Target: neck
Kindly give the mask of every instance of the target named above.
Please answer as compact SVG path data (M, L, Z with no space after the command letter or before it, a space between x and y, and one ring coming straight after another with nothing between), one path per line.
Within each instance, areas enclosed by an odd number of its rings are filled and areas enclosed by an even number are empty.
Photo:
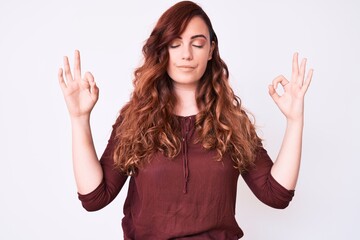
M196 85L191 85L193 86L187 85L183 85L175 84L174 82L174 90L177 100L177 102L174 110L174 114L181 116L187 116L196 115L199 111L197 106L195 97L196 91Z

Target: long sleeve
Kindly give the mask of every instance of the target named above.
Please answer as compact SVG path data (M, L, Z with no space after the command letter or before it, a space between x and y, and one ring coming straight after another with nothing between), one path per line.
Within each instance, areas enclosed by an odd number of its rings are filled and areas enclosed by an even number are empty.
M78 193L79 200L81 201L84 208L89 211L95 211L101 209L107 205L117 196L127 179L127 175L123 174L118 171L114 169L114 162L112 156L115 146L115 140L114 142L116 125L120 122L118 120L113 126L112 132L106 148L101 158L100 157L100 162L103 172L103 179L99 186L95 190L88 194L84 195Z
M266 150L262 148L259 148L256 158L255 162L255 166L245 173L241 175L251 190L260 201L271 207L281 209L285 208L288 206L294 195L294 190L288 190L278 183L273 177L270 172L272 167L273 163L268 155Z

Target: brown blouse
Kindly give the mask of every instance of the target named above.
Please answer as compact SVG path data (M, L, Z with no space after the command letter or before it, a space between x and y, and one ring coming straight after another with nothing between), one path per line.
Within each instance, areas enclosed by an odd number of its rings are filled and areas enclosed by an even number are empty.
M214 161L215 151L204 150L200 144L192 143L196 136L195 127L195 116L178 117L181 123L183 141L181 153L173 159L168 159L160 153L155 155L151 161L134 176L130 177L129 188L123 211L125 216L122 221L122 225L124 233L124 240L141 240L154 239L158 240L173 239L210 239L225 240L242 238L243 234L235 219L235 210L237 186L239 171L233 167L234 163L226 154L221 161ZM247 184L260 201L274 208L286 208L294 195L294 190L287 190L282 186L271 176L270 171L273 164L266 151L262 147L258 152L255 163L255 167L241 175ZM82 202L84 208L89 211L95 211L104 207L112 201L120 191L128 177L113 168L112 152L114 148L114 132L113 130L105 151L100 160L104 174L103 182L91 193L84 195L79 194L79 198Z

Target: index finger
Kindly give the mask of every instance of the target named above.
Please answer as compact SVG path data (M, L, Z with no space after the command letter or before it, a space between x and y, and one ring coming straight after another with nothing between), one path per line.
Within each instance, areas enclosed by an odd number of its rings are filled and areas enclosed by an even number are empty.
M274 88L275 89L276 89L279 83L284 87L290 82L282 75L280 75L274 79L272 83L272 84Z

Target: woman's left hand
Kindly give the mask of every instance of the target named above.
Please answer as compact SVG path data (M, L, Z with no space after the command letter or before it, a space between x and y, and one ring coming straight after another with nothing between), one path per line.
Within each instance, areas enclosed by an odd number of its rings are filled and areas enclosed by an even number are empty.
M313 69L310 69L305 80L306 63L307 59L305 57L301 62L300 69L298 62L298 53L294 53L293 57L292 68L292 74L291 81L288 81L282 74L274 79L271 85L269 85L269 93L281 111L285 116L289 120L303 120L304 104L304 97L307 90L310 84L312 77L313 73ZM280 95L275 91L279 83L281 84L284 90L284 94Z

